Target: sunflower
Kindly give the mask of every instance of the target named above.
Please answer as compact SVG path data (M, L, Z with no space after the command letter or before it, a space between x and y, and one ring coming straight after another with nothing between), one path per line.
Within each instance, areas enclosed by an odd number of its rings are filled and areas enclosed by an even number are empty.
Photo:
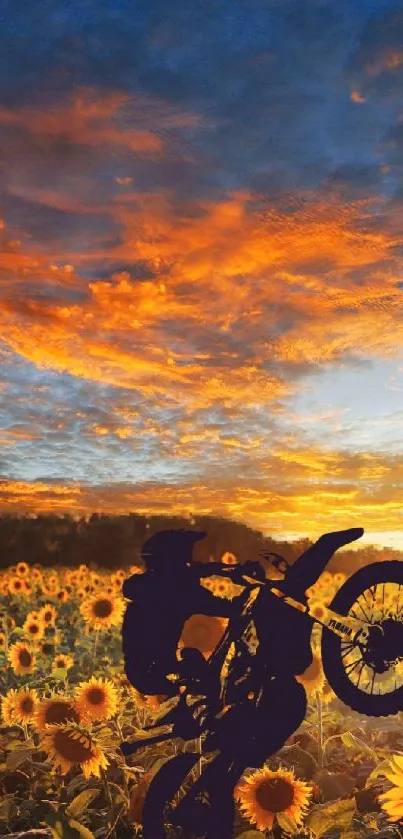
M80 724L80 714L74 701L62 694L53 693L50 697L41 701L35 712L33 719L33 723L38 731L42 734L46 733L48 726L58 723L66 723L71 722Z
M75 694L78 708L82 715L91 719L89 720L105 720L109 719L116 714L118 705L118 693L116 688L110 680L105 680L92 676L90 680L82 683L76 687Z
M39 643L38 650L44 657L53 657L56 653L56 644L53 639L44 639Z
M122 581L121 577L116 574L112 574L110 578L110 586L113 590L118 592L121 591L122 585Z
M31 721L39 699L36 689L24 688L18 690L14 689L10 689L6 695L2 699L2 704L1 709L2 717L7 726L11 726L15 724L27 723Z
M10 689L5 696L1 697L1 712L2 718L6 725L11 726L16 722L15 715L16 696L17 692L15 689Z
M16 625L16 621L14 619L11 615L3 615L0 620L0 625L5 632L6 629L8 633L11 633L13 629L14 629Z
M53 672L59 669L64 669L68 670L74 666L74 659L70 656L63 653L59 653L56 657L52 663L52 672Z
M125 576L130 576L136 574L140 574L144 573L144 569L139 566L135 565L131 565L128 570L128 574Z
M246 816L250 822L255 824L259 830L271 830L276 816L281 814L292 819L297 825L302 823L312 794L312 788L304 782L295 778L293 771L280 768L274 771L266 767L250 774L247 778L236 785L234 795L239 803L242 814Z
M42 622L46 626L54 625L56 620L57 615L57 611L54 605L49 603L45 603L39 611L39 617Z
M17 691L15 696L14 715L17 722L24 723L31 722L37 706L39 699L36 689L22 688Z
M317 600L309 604L309 611L312 616L317 620L322 621L325 616L327 610L325 605L321 600Z
M91 624L94 629L105 629L121 624L125 607L125 602L119 596L111 596L103 591L98 591L97 593L83 600L81 604L80 609L82 615L87 624Z
M56 594L56 598L59 603L63 603L67 602L70 598L70 596L66 588L61 588Z
M22 627L26 635L35 640L41 640L43 637L45 628L41 620L36 617L32 614L28 615Z
M40 741L39 748L47 753L56 768L60 768L61 775L65 775L74 765L79 765L87 781L93 775L99 777L101 769L106 769L109 762L100 745L93 736L79 725L72 723L57 723L48 726L46 733Z
M136 707L141 709L150 711L151 712L159 710L161 703L165 697L164 695L148 695L140 693L135 687L128 683L129 695L133 697ZM126 685L126 679L124 684Z
M333 582L338 586L342 585L346 580L347 578L345 574L341 572L336 572L333 576Z
M43 575L41 570L37 567L33 567L31 573L31 580L37 584L41 582L43 578Z
M11 645L8 650L8 659L15 674L15 675L19 676L33 673L35 668L36 660L32 647L26 642L20 641Z
M388 815L388 821L395 822L403 817L403 756L394 754L389 761L389 766L383 773L390 782L394 785L388 790L378 796L378 800L382 808Z
M179 649L183 647L191 647L197 649L207 658L219 643L224 633L229 620L213 616L208 616L200 614L195 614L185 621L180 639L178 645Z
M26 587L25 580L16 576L9 578L8 585L8 590L10 594L15 595L25 595L26 591Z
M221 561L223 564L234 565L238 564L238 560L235 554L232 553L228 551L227 551L222 554L220 562Z
M45 581L41 581L41 591L44 596L49 597L53 597L55 596L57 591L57 587L53 586L49 586Z
M312 662L304 672L296 676L296 680L305 688L307 694L309 695L316 692L321 692L325 679L322 667L321 659L319 655L314 653Z
M29 576L30 572L30 571L29 567L27 563L23 561L21 561L17 563L16 567L15 572L17 576L25 578L25 577Z

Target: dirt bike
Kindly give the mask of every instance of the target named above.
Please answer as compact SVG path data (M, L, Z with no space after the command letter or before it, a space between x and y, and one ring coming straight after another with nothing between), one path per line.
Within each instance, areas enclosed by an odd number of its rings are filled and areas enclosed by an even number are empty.
M184 680L178 705L147 728L144 737L133 744L121 744L122 752L127 755L147 744L177 737L198 742L199 747L171 758L160 768L150 783L143 807L143 839L165 839L173 826L185 828L185 838L205 836L209 839L231 838L234 812L233 789L247 767L261 766L301 724L306 708L301 701L302 686L293 678L311 662L310 637L315 622L322 626L321 653L324 673L336 696L352 709L368 716L386 716L403 710L403 677L395 671L396 664L403 659L403 562L393 560L374 563L358 570L341 586L328 607L323 607L320 619L311 614L311 598L296 599L277 581L243 577L244 592L241 596L238 616L230 621L220 642L208 660L208 690L200 681ZM205 766L195 781L194 771L203 754ZM270 613L270 630L264 642L265 624ZM258 652L261 638L263 651ZM282 728L282 713L286 724ZM275 603L282 607L276 612Z

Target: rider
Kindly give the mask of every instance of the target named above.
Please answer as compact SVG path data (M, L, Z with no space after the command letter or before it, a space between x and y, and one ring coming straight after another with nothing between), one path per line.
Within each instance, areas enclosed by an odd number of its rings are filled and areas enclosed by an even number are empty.
M156 533L145 542L141 551L141 557L147 569L144 574L134 574L123 583L123 596L133 601L127 605L122 629L125 670L128 679L142 694L153 695L176 696L179 690L175 683L180 677L187 679L206 671L207 665L201 653L194 650L191 658L186 653L181 661L175 654L185 621L194 614L231 618L237 611L237 596L230 600L215 596L199 583L200 578L217 574L224 575L236 582L240 582L242 573L265 578L259 562L249 562L241 566L231 566L221 563L192 563L193 544L206 536L204 532L180 530L164 530Z

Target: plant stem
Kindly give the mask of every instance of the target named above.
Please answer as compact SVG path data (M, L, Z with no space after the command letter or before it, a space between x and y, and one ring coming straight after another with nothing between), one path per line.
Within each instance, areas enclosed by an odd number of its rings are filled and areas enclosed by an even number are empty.
M322 702L321 697L319 692L316 692L316 704L317 708L318 728L318 764L320 769L322 769L324 765L323 735L323 729L322 706Z
M100 630L96 628L95 632L95 636L93 652L92 663L92 674L94 673L96 661L96 657L97 649L99 634Z
M103 784L106 799L110 808L112 814L113 808L113 804L110 790L107 777L105 770L101 766L100 772ZM108 837L113 831L113 834L116 838L116 831L113 824L112 826L109 819L108 828L109 832L108 833Z
M200 756L198 764L198 776L199 778L202 772L202 741L201 734L198 739L198 747L200 752Z
M130 793L129 790L124 766L122 766L122 773L124 789L129 801L130 797ZM123 735L118 716L114 720L116 730L120 741L123 741Z

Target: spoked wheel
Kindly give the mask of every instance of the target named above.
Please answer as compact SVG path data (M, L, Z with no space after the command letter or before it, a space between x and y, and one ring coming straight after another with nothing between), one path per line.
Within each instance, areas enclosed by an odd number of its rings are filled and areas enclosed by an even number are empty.
M338 697L355 711L370 716L387 716L403 710L403 562L392 560L372 564L360 569L344 583L328 607L343 616L349 615L367 623L369 630L368 641L364 644L345 641L325 627L322 634L322 658L325 675L330 685Z

